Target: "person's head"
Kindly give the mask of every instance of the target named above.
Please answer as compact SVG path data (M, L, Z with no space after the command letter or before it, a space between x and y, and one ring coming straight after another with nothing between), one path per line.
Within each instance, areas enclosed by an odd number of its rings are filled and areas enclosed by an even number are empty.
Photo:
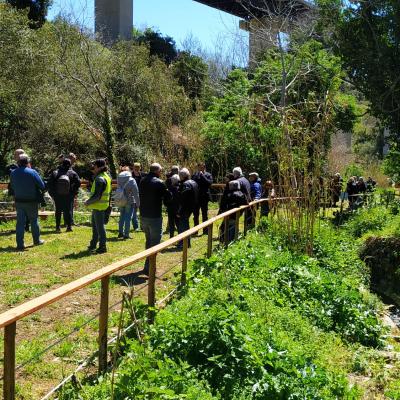
M186 168L182 168L179 172L179 177L182 182L184 182L189 179L190 179L190 173L188 169Z
M232 172L233 172L234 177L235 179L239 178L243 176L242 169L239 167L235 167Z
M131 172L130 167L128 166L122 165L121 167L120 165L119 171L122 172Z
M133 171L136 173L140 173L141 169L141 164L136 162L136 163L133 164Z
M103 172L106 172L107 170L107 165L105 159L96 159L96 160L92 162L92 170L95 175L97 175Z
M206 170L206 166L204 162L200 162L199 164L198 162L198 170L202 172L205 172Z
M271 180L267 180L269 181L266 181L265 186L266 189L272 189L273 187L273 182Z
M175 165L171 167L170 172L171 175L179 174L179 166L177 165Z
M359 182L362 183L364 182L364 179L361 175L359 178Z
M75 154L71 152L70 152L68 156L68 157L70 160L71 161L71 165L75 164L77 160L77 158Z
M249 174L249 178L250 182L256 182L259 178L259 174L257 172L253 172Z
M69 158L65 158L62 163L61 166L63 169L67 169L67 170L71 168L72 164L71 160Z
M236 191L240 190L240 182L236 180L235 180L228 182L228 187L230 191Z
M225 179L225 183L227 183L235 179L233 173L229 173L225 176L224 181Z
M171 182L172 186L177 186L179 184L180 180L179 175L177 174L173 174L175 175L172 175L170 179L171 179Z
M61 164L62 163L64 159L64 155L63 154L59 154L61 155L58 155L57 159L59 164Z
M158 177L160 177L162 169L161 165L158 163L152 163L150 167L150 172Z
M23 153L21 154L20 155L18 161L18 166L21 167L25 167L29 166L30 162L29 156L27 154Z
M25 151L22 149L16 149L14 153L14 158L15 162L19 162L20 155L25 154Z

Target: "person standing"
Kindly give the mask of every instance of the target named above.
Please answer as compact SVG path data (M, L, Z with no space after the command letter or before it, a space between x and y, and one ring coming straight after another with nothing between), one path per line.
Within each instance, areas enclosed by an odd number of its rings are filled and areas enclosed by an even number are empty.
M73 206L73 201L71 201L77 193L81 185L80 179L76 172L71 169L71 162L67 157L62 162L61 166L52 173L48 182L49 193L53 199L55 204L56 233L61 233L61 215L63 214L65 224L67 228L67 232L72 232L71 206Z
M171 204L167 207L167 211L168 217L167 227L164 233L167 234L169 233L172 238L176 229L177 231L178 229L176 213L177 209L173 206L177 204L177 195L179 183L178 185L172 183L172 176L178 176L178 184L179 182L179 166L174 165L166 175L166 181L165 181L167 188L171 193L173 198Z
M225 195L222 197L218 214L221 214L228 211L248 204L247 198L244 194L240 189L241 184L238 180L233 180L227 183L227 189ZM233 214L228 217L227 224L228 222L228 242L232 242L234 240L236 233L236 216L237 215ZM223 222L220 227L220 235L219 235L221 243L225 243L225 225Z
M260 180L259 175L257 172L253 172L249 174L250 190L251 199L254 200L252 201L261 199L262 194L262 190L261 179Z
M132 176L136 183L138 188L140 187L140 183L142 179L143 179L145 175L142 171L141 168L141 164L137 162L133 164L132 172ZM137 205L134 205L133 210L132 217L132 221L133 227L135 231L139 231L139 221L138 217L137 212L139 208Z
M139 192L138 187L134 178L133 178L129 168L130 167L125 166L121 168L121 171L117 178L117 189L116 196L119 190L121 194L122 203L119 207L120 214L119 223L119 233L118 238L129 239L130 225L133 213L134 208L138 208L140 205Z
M233 175L235 180L239 181L240 185L240 189L246 197L247 200L250 204L251 200L251 186L249 180L244 176L241 168L236 166L233 170Z
M274 186L272 181L270 180L269 180L265 183L262 195L263 200L264 199L268 199L268 201L261 204L261 217L268 217L269 214L273 204L273 200L276 196Z
M200 209L202 216L202 222L208 221L208 204L210 200L210 188L213 182L213 178L211 174L206 171L206 166L204 162L198 163L198 171L192 176L192 180L198 185L198 202L195 207L193 211L194 225L199 225L199 219ZM203 229L203 234L207 234L208 228Z
M11 172L11 186L15 201L17 215L16 230L16 234L17 250L22 251L25 249L24 241L25 225L27 219L30 219L33 241L35 246L44 244L44 241L40 239L40 229L38 221L39 210L39 206L41 199L41 194L45 189L45 185L41 177L36 171L29 167L29 157L25 154L20 154L18 161L18 167Z
M178 233L184 232L190 228L189 219L194 210L198 207L199 189L198 184L194 180L190 179L190 173L188 169L184 168L179 171L180 182L178 200L179 198L179 206L177 214L178 220ZM178 248L182 248L183 244L183 240L178 244ZM187 242L190 248L190 236Z
M95 178L91 188L91 196L85 203L88 209L92 210L92 238L87 250L92 251L96 249L98 242L99 246L95 253L101 254L107 252L106 241L106 231L105 227L106 219L106 212L110 204L110 198L112 190L112 182L111 178L107 172L107 167L105 159L96 159L92 165L92 170Z
M245 196L248 203L252 202L251 195L251 186L249 180L244 176L241 168L236 166L233 170L234 179L238 181L240 184L240 189L243 193ZM253 209L252 208L246 210L245 215L246 220L249 228L250 226L250 229L253 225L254 218Z
M160 243L162 238L162 205L163 201L167 206L171 199L171 194L168 190L165 183L160 178L162 169L161 165L157 163L153 163L150 167L150 171L145 177L141 179L139 187L140 206L141 226L145 234L146 240L145 245L146 249L150 248ZM147 257L143 271L144 274L148 275L149 271L149 260Z
M178 225L179 221L177 215L179 207L179 184L180 180L178 174L175 174L168 178L169 184L166 185L171 194L172 198L170 202L167 206L168 219L167 234L168 232L171 239L174 236L175 230L178 231Z
M78 196L78 191L73 195L75 196L71 196L70 201L70 209L71 221L71 225L74 226L75 224L74 215L74 211L76 200L77 194ZM74 153L70 152L68 156L71 162L71 168L74 169L74 167L77 161L77 157Z

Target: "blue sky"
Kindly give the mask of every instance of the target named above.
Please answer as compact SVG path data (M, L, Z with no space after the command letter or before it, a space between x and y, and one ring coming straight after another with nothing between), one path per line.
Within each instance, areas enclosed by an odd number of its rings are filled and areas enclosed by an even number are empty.
M152 27L159 29L164 35L168 35L174 38L179 48L185 40L191 36L197 39L201 43L203 48L210 50L216 47L232 48L236 42L245 40L245 33L238 31L239 19L191 0L134 0L134 24L137 28ZM72 18L93 29L94 21L94 0L54 0L53 6L48 16L52 18L60 13L70 14Z

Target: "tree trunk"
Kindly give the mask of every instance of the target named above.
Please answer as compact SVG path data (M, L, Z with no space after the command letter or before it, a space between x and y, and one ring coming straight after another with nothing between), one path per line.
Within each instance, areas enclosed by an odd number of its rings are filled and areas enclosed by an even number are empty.
M112 121L111 112L111 104L106 96L104 103L104 115L103 128L104 136L106 144L106 150L108 162L109 167L112 178L116 178L117 176L116 160L114 151L115 149L115 136L114 129Z

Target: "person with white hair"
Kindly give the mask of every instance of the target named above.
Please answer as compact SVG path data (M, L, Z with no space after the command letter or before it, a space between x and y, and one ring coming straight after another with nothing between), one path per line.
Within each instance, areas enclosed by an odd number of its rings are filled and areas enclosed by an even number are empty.
M249 180L244 176L241 168L236 166L233 170L234 179L240 182L240 189L246 197L247 201L250 202L251 200L251 186Z
M172 195L168 190L165 183L160 178L162 169L161 165L157 163L153 163L150 167L149 173L141 179L139 186L140 206L141 226L146 238L146 249L150 248L160 243L162 238L162 226L163 222L162 215L162 203L168 205L172 199ZM149 259L147 258L144 266L143 273L147 275L149 274Z
M237 180L233 180L227 183L227 189L225 194L221 199L220 207L218 213L221 214L225 212L244 205L248 204L247 198L241 190L241 183ZM236 215L234 214L228 217L228 242L233 241L235 236L236 230ZM225 228L224 224L221 224L220 231L220 240L222 243L225 242Z
M18 167L12 171L10 178L10 184L13 192L17 214L16 231L17 250L22 251L25 249L24 238L26 220L29 219L31 225L33 241L35 246L44 244L40 237L40 229L38 221L39 211L39 205L41 201L40 193L45 190L45 184L37 171L29 167L30 163L29 156L23 153L19 155L18 163Z
M179 172L180 183L179 190L179 206L177 214L178 220L178 233L182 233L190 228L189 219L194 210L198 203L198 199L199 189L197 183L190 178L190 171L186 168L182 168ZM182 248L183 244L183 240L178 244L178 248ZM190 248L190 237L188 243Z

